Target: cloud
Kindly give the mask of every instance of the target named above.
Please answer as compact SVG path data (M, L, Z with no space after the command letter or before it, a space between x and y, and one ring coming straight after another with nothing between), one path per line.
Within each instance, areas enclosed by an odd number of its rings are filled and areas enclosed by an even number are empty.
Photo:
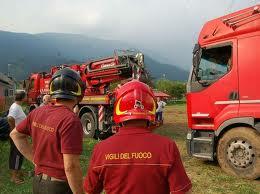
M1 0L0 15L1 30L5 30L19 32L38 33L45 32L80 33L86 34L90 36L108 39L122 40L147 50L151 50L169 61L188 69L190 65L192 48L204 23L209 20L229 13L233 11L260 3L260 0L198 0L133 0L55 0L46 0L42 1L28 0Z

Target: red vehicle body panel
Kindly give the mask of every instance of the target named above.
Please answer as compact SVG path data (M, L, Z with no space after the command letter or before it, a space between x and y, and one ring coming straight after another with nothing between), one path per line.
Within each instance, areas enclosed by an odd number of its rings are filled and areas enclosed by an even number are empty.
M240 101L239 116L242 117L251 116L255 118L260 118L260 89L259 85L260 77L260 39L260 32L256 33L252 37L247 37L237 40L240 46L238 50L239 60L239 83ZM259 21L259 27L260 25L260 19ZM248 103L251 102L251 104Z
M254 6L208 22L204 26L199 36L198 42L201 48L217 47L220 45L232 45L232 69L222 77L204 89L197 92L187 92L187 108L189 129L197 130L218 130L221 125L226 121L233 118L248 117L260 118L260 92L259 88L260 74L260 13L250 17L256 7ZM245 20L236 20L231 18L238 15L249 17ZM230 100L230 96L232 92L238 93L238 100ZM258 7L260 10L260 5Z

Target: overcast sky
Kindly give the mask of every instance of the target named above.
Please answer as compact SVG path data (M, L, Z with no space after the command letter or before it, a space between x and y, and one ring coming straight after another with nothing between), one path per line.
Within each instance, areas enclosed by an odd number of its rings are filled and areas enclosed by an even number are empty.
M151 50L174 64L188 69L191 64L191 53L193 46L197 39L200 30L206 21L249 6L260 4L260 0L40 0L0 0L0 30L31 33L55 32L85 34L89 36L106 39L110 39L119 40L130 43L140 49Z

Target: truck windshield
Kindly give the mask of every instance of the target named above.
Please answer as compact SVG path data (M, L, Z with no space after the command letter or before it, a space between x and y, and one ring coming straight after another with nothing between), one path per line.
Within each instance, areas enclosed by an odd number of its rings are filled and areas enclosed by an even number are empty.
M216 48L202 49L202 52L200 62L197 66L196 69L197 74L196 79L200 82L206 86L209 85L220 78L224 75L230 70L232 65L231 62L231 54L232 48L229 44L228 46L218 47Z
M213 83L222 77L228 72L229 72L232 67L232 48L231 44L222 45L217 47L211 48L202 48L197 44L194 49L193 52L193 65L189 78L187 85L187 92L194 92L202 90L206 87L210 86Z
M34 86L35 80L33 79L32 78L29 84L29 89L34 89Z

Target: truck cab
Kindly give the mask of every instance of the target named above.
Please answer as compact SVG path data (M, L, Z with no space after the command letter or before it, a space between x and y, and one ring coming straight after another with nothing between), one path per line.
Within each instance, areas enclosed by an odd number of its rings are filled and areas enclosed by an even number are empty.
M30 105L29 110L30 111L31 111L35 108L40 105L42 96L45 94L48 94L49 90L49 84L51 77L51 75L45 72L40 72L42 73L33 73L29 76L28 80L25 80L24 87L27 92L27 103Z
M189 155L208 160L212 160L217 159L222 169L227 173L247 178L258 178L260 175L260 160L259 156L260 148L260 92L259 88L260 76L260 4L213 20L206 23L200 33L198 42L195 46L193 52L193 65L190 74L187 86L187 104L188 124L190 131L187 135L187 146Z

